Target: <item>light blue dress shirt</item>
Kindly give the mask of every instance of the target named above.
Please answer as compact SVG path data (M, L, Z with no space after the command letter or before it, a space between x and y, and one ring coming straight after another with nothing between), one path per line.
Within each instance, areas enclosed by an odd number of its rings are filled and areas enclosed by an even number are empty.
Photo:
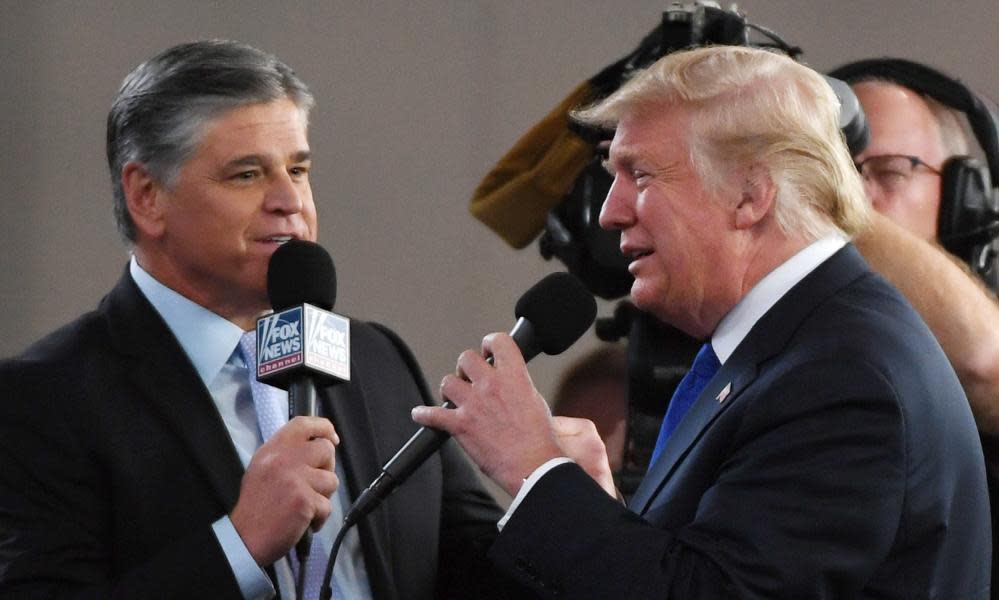
M209 391L245 468L262 441L247 379L247 366L238 350L239 341L244 333L240 327L184 297L159 282L140 267L134 257L130 260L130 273L139 288L166 323ZM211 525L237 580L243 597L248 600L269 599L275 597L275 590L266 572L257 565L227 516L224 516ZM339 589L349 598L367 599L372 597L357 532L353 529L346 537L336 564L335 575ZM345 485L341 485L330 501L334 511L317 535L323 543L323 558L328 556L343 517L343 507L351 504ZM287 559L283 558L273 565L284 598L295 599L294 578ZM346 480L342 465L336 461L336 473L342 483Z

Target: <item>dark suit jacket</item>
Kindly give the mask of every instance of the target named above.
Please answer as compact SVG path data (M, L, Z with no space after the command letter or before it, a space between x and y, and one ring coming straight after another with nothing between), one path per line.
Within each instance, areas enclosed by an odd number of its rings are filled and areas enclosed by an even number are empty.
M872 273L852 245L845 247L795 286L759 321L699 397L636 492L629 511L600 491L575 464L556 468L529 493L495 543L491 555L505 569L543 594L580 598L988 598L989 588L989 512L982 453L966 398L943 353L922 321L894 289Z
M46 338L18 358L0 363L0 596L5 598L87 596L109 596L124 598L238 598L237 584L209 525L232 509L237 499L243 468L212 399L171 333L127 273L96 310ZM378 599L433 597L436 585L461 590L482 572L486 547L496 535L495 522L502 514L451 440L378 509L359 524L362 547L373 592ZM351 383L321 391L321 400L342 438L336 458L344 463L350 492L354 498L416 429L410 418L410 407L431 401L415 362L400 341L386 329L352 321Z

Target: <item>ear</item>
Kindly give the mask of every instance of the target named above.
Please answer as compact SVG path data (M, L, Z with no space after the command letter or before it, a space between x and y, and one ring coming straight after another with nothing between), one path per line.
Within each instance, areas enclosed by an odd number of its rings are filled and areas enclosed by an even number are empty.
M143 165L137 162L130 161L122 168L121 181L127 208L134 223L139 237L158 238L164 230L164 202L162 186L148 171Z
M774 208L776 200L776 187L768 171L760 165L754 165L745 171L740 200L735 211L735 225L737 229L750 229L762 221Z

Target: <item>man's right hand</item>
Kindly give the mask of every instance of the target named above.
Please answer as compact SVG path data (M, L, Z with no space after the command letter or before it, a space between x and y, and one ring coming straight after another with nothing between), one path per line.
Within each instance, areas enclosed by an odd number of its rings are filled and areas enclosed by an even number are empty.
M233 525L258 565L267 566L286 554L310 525L315 530L321 527L331 512L330 498L340 484L335 473L335 447L339 440L331 421L318 417L296 417L280 429L254 454L243 478L238 501L230 516Z

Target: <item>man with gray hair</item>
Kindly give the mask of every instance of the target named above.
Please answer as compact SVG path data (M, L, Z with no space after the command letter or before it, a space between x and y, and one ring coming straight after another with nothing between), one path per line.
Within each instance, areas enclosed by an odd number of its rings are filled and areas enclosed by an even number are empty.
M108 117L107 153L114 193L114 215L133 255L125 273L100 306L0 367L0 597L229 598L316 598L332 543L348 505L413 432L409 408L433 400L409 351L391 330L354 319L351 325L351 382L319 390L320 416L288 419L287 393L255 382L254 321L270 308L265 280L270 256L288 239L315 241L319 229L309 179L311 160L306 127L313 96L295 74L275 57L237 42L207 41L174 46L138 67L125 79ZM383 599L478 595L473 585L489 581L484 553L502 513L452 443L429 460L384 506L347 535L333 578L334 597ZM309 526L315 531L309 553L291 551Z
M603 227L622 230L621 246L635 278L630 297L638 307L706 342L669 405L652 463L627 509L607 489L606 462L566 454L555 442L547 406L532 385L513 342L504 334L487 335L482 346L494 365L471 350L460 355L456 374L444 378L441 391L457 408L416 407L415 421L451 431L483 470L515 497L490 555L498 565L543 596L581 598L988 598L989 513L981 448L961 385L929 330L898 292L871 271L849 240L869 219L863 187L838 129L838 101L820 75L786 57L758 49L715 46L667 55L601 102L577 115L584 123L616 129L607 164L615 178L599 219Z

